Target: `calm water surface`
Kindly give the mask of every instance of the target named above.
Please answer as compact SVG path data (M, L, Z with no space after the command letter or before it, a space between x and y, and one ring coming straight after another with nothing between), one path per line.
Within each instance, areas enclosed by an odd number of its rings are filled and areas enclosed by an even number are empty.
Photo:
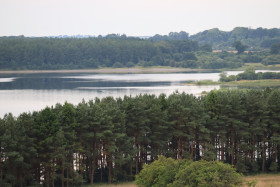
M129 95L134 96L143 93L159 95L161 93L168 95L176 91L190 93L198 96L203 91L209 91L215 89L220 89L220 86L184 86L183 84L188 81L209 80L217 81L219 78L219 73L173 73L169 74L28 74L22 75L18 74L0 75L0 117L9 112L16 116L23 112L31 112L35 110L40 110L47 106L51 106L57 103L63 103L66 101L77 105L83 98L87 101L96 97L102 98L107 96L122 97L125 95ZM240 73L240 71L226 72L230 75Z

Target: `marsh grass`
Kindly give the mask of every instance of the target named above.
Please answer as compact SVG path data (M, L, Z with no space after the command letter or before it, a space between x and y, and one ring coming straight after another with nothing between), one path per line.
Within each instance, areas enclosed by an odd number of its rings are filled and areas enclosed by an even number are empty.
M268 79L264 80L244 80L228 82L224 82L207 80L204 81L190 82L185 85L199 85L197 86L206 85L220 85L224 87L233 87L231 86L242 88L258 88L275 87L279 87L280 85L280 80L278 79Z
M218 82L210 80L204 80L195 82L194 83L199 86L202 85L214 85L221 84L221 82Z
M224 83L221 85L228 86L235 86L243 88L259 88L272 87L276 87L280 86L280 80L278 79L267 79L265 80L246 80L236 81L225 83Z

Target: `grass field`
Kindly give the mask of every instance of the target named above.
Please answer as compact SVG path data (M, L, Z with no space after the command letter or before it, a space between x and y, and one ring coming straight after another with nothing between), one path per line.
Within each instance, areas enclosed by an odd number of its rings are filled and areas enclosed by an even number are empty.
M82 187L137 187L133 182L129 182L127 183L113 184L109 184L105 183L101 184L87 185Z
M255 186L256 187L280 187L280 174L259 174L261 175L250 176L246 176L245 178L246 184L249 181L255 181L257 182ZM248 185L244 185L244 187L249 187ZM252 187L254 186L252 185L251 185Z
M245 176L244 179L244 183L243 187L276 187L280 187L280 174L261 174L259 175L249 176ZM92 186L91 185L83 186L86 187L138 187L132 182L128 182L130 183L112 184L110 185L105 183L101 184L96 184ZM251 186L247 184L251 183ZM255 183L255 186L254 185Z

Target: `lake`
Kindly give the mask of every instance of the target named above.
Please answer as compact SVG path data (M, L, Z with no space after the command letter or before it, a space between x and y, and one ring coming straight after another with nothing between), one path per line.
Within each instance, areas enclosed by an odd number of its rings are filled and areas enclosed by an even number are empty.
M188 86L182 85L188 81L209 80L218 81L220 73L180 73L158 74L87 74L83 73L75 74L65 74L59 73L55 74L47 73L42 74L0 74L0 117L9 112L16 116L23 112L31 112L40 110L47 106L51 106L57 103L63 103L66 101L77 105L83 98L87 101L96 97L102 98L107 96L122 97L125 95L129 95L133 96L143 93L159 95L160 93L171 94L175 91L190 93L196 95L200 95L202 91L209 91L215 89L220 89L220 85L210 86ZM228 71L227 75L236 75L242 71Z

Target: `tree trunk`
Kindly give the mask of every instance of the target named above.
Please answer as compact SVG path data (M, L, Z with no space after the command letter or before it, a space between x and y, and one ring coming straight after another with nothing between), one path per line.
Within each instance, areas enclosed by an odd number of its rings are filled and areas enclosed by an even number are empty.
M181 159L182 157L182 139L183 138L179 137L177 143L177 159Z
M108 155L108 162L107 160L108 168L108 183L111 184L112 182L112 161L110 155Z
M100 168L100 182L104 181L103 180L103 157L104 156L100 155L101 159ZM100 153L101 155L101 151L100 149Z
M200 151L200 146L199 148L200 143L197 137L196 144L196 155L195 160L199 160L201 158Z
M130 165L129 169L130 167L130 176L133 177L132 169L133 165L132 167L133 164L132 163L128 164Z
M135 161L135 174L137 175L139 170L138 166L139 156L139 149L137 145L137 151Z
M137 137L137 135L134 135L134 146L137 152L136 151L135 160L135 174L137 175L139 170L138 166L139 156L139 147Z
M277 162L277 156L278 158L277 151L277 144L274 144L274 162Z
M69 187L69 167L67 167L66 170L66 175L67 179L66 183L66 187Z
M194 160L194 152L195 146L195 142L196 141L192 140L191 149L191 159Z
M64 187L64 159L62 159L62 166L61 171L62 169L61 173L62 171L61 176L62 174L61 179L61 183L62 187Z
M83 171L82 167L83 163L83 161L82 157L83 159L82 155L83 155L80 151L78 157L79 160L78 169L80 173L80 175L82 178L81 182L80 183L82 187L83 183L83 179L84 179L83 175Z
M55 160L53 157L52 161L51 174L52 187L54 187L55 186L54 181L54 176L55 168L54 170L55 166Z
M91 172L90 170L91 176L91 185L93 185L94 178L95 166L95 161L96 157L95 159L96 156L93 156L90 165L91 163ZM96 133L94 130L94 138L93 149L93 153L94 155L94 151L95 151L97 147Z
M240 143L237 139L239 138L237 138L235 144L235 150L234 151L235 155L234 153L235 157L234 155L235 161L236 164L238 161L238 155L239 145Z
M225 147L225 160L226 162L230 162L230 154L229 154L228 150L230 146L230 144L229 139L227 139Z
M36 169L36 179L39 184L40 182L40 177L41 179L40 172L40 165L39 163Z
M47 187L51 186L50 185L50 167L46 167L48 168L46 172L47 174Z
M222 141L221 146L221 161L224 162L224 143Z
M2 156L1 149L1 141L0 144L0 182L2 179L2 165L1 162L2 164L2 159L1 154Z
M262 172L265 172L265 164L266 158L265 145L264 136L263 134L262 141Z
M93 164L95 163L91 163L91 185L93 185L94 176L94 172L95 172ZM95 161L90 161L93 162Z
M20 172L20 177L19 175L20 183L20 187L23 187L23 175L21 170Z
M231 165L234 165L234 154L235 156L234 149L234 133L235 133L233 128L232 127L231 138L231 145L232 143L231 148Z
M144 162L148 163L147 162L147 161L146 157L147 159L145 148L145 146L142 146L140 143L140 158L139 156L140 160L140 165L138 169L142 170L140 169L142 169L144 164L146 164Z
M251 163L253 163L255 160L254 153L255 145L254 140L254 136L252 132L251 134L252 140L251 138L250 144L252 148L252 150L250 150Z
M85 156L83 153L82 158L82 166L85 164L85 168L82 167L83 170L82 171L82 175L84 179L86 178L86 174L88 170L89 166L88 167L88 162L85 161Z

